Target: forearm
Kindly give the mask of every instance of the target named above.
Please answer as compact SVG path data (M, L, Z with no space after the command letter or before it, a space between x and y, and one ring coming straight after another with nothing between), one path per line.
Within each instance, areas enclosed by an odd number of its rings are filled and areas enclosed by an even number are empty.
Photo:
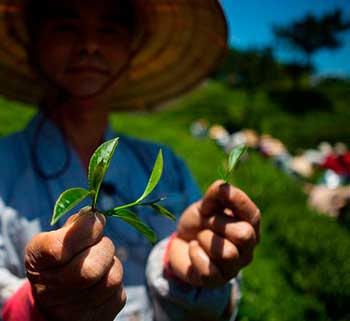
M154 248L149 258L146 271L147 279L150 290L155 317L156 320L169 321L201 320L220 321L233 320L232 317L237 309L237 303L239 299L239 283L234 279L223 287L212 289L198 287L194 287L175 278L166 276L163 267L163 259L167 244L167 240L164 240Z

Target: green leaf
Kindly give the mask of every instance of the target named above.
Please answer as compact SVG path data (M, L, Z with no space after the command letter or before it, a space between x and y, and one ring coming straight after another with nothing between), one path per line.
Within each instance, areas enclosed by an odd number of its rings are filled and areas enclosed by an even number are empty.
M61 194L55 204L52 218L51 222L51 226L52 225L56 224L59 219L70 210L80 202L84 199L91 194L88 190L81 188L73 188L67 190Z
M154 203L153 204L149 205L161 215L174 221L176 221L176 219L175 215L170 212L170 211L163 207L158 204Z
M129 208L134 206L141 205L140 203L151 193L158 183L160 178L162 174L163 166L163 160L162 151L160 150L158 154L157 158L153 167L152 172L149 179L146 187L143 193L136 201L123 205L117 207L112 210L117 211Z
M139 203L136 205L143 206L149 206L155 203L157 203L166 199L166 197L161 197L154 200L152 200L145 202Z
M139 203L147 197L153 190L156 186L162 174L163 166L163 161L162 150L159 151L159 152L156 160L151 174L147 185L143 193L135 203Z
M238 163L241 157L245 152L247 150L247 146L243 145L240 145L236 147L230 152L228 159L228 170L229 174L232 172Z
M132 226L145 236L150 242L150 243L154 245L157 241L157 237L154 231L142 222L138 216L133 212L129 210L125 209L119 209L121 210L116 210L114 214L111 216L116 217L121 219Z
M227 181L227 175L226 171L222 168L220 168L217 170L219 178L225 181Z
M88 179L90 191L94 191L93 205L92 207L94 208L96 204L99 192L100 187L103 179L108 168L112 157L117 146L119 138L116 138L111 140L104 143L98 147L92 156L90 160L88 172Z

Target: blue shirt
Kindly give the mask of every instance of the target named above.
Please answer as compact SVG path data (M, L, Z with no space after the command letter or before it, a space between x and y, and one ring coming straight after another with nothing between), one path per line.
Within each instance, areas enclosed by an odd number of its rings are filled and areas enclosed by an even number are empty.
M74 150L63 138L61 133L53 123L38 114L24 130L5 138L0 141L0 196L6 205L15 209L30 221L39 218L42 230L56 229L63 225L68 216L62 218L54 228L49 225L54 205L58 197L64 190L74 187L88 188L87 174ZM200 192L191 175L184 164L168 147L114 133L109 127L104 135L106 141L116 137L120 137L118 146L105 177L98 204L98 209L105 210L134 201L141 195L146 185L159 149L163 150L164 166L163 173L158 185L148 198L153 200L162 197L167 197L160 204L166 207L178 217L189 204L200 198ZM129 225L118 219L108 218L105 233L119 247L123 249L121 254L125 271L124 280L125 285L132 285L144 283L144 268L151 246L147 239ZM155 230L160 240L165 238L175 230L177 223L156 214L150 207L134 208L145 223ZM89 203L88 199L70 212L73 213ZM58 177L44 178L42 174L48 176L56 173Z
M24 130L0 139L0 306L18 286L18 280L25 277L23 258L26 244L35 233L56 229L63 225L68 216L89 203L89 199L80 204L53 227L49 226L55 201L64 190L74 187L88 188L87 173L74 150L64 139L57 127L39 113L30 122ZM165 242L161 242L150 255L152 247L148 241L131 226L115 218L107 218L105 233L116 245L117 255L123 263L124 273L123 280L128 296L127 304L115 320L129 320L130 316L138 315L140 320L151 320L153 313L150 309L148 287L159 294L152 295L157 320L186 320L187 311L197 311L220 316L227 305L231 291L231 284L217 289L198 289L163 278L162 267L162 253ZM198 187L183 161L179 158L166 146L113 133L109 127L104 134L104 141L119 137L119 144L104 179L97 208L105 210L134 201L142 194L147 183L159 150L163 151L164 168L162 176L156 188L148 198L152 200L167 197L160 203L178 217L186 207L200 198L200 192ZM136 209L141 219L155 231L159 239L164 239L176 229L176 223L156 214L151 208L141 207ZM145 274L147 259L148 263L147 281ZM159 305L155 297L161 299ZM173 302L179 302L178 307Z

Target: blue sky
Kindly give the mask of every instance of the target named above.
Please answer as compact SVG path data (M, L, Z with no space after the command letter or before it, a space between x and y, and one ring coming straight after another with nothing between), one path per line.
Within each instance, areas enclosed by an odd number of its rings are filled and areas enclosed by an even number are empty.
M221 0L224 10L229 22L230 33L229 40L231 45L236 48L259 48L275 44L272 28L273 24L284 25L309 13L320 15L336 8L341 8L344 17L350 18L350 0L295 0L291 1L275 0ZM318 73L323 75L330 74L350 77L350 33L344 34L345 43L342 49L337 51L321 51L315 55L314 60ZM289 58L292 53L287 54L280 49L277 55L281 60Z

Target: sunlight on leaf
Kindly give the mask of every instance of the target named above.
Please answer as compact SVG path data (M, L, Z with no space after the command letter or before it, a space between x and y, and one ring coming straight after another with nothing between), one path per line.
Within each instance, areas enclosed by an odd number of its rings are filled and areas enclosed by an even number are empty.
M90 191L87 190L82 188L71 188L73 189L69 189L62 193L56 202L53 213L51 224L52 225L56 224L59 219L70 210L80 202L88 196L90 195Z
M176 221L176 219L175 215L170 212L170 211L163 207L158 204L154 203L150 205L150 206L161 215L165 217L174 221Z
M236 147L230 152L228 160L228 170L229 172L233 171L241 157L245 152L247 150L247 146L243 145L240 145Z
M56 224L61 217L86 197L90 196L92 200L91 211L96 210L96 205L100 188L106 172L110 164L113 155L118 144L119 137L104 143L96 149L90 160L88 171L88 177L89 191L81 188L75 188L67 190L61 194L55 205L51 225ZM160 214L172 220L176 220L175 216L169 211L156 203L164 199L159 197L156 201L140 204L154 189L158 183L162 174L163 168L163 160L162 149L158 154L146 187L142 195L134 202L117 207L113 209L102 212L105 216L110 216L119 218L132 226L141 233L153 244L157 242L157 237L154 231L140 220L139 216L127 208L139 205L150 206Z
M99 191L102 182L106 172L109 166L111 159L118 144L119 138L116 138L111 140L104 143L96 149L90 160L88 172L88 177L89 187L91 191L94 191L94 197L92 207L94 208L96 204Z
M229 155L228 160L228 167L227 172L224 179L226 183L227 183L231 176L234 170L243 154L247 151L247 146L243 145L239 145L232 150Z
M217 171L218 175L219 178L223 180L226 180L227 179L226 175L227 176L226 172L223 168L219 168Z
M162 174L163 168L163 160L162 151L160 150L159 152L156 160L151 174L147 185L143 193L140 197L135 203L139 203L147 197L153 190L156 186Z
M138 216L133 212L129 210L125 209L121 209L114 212L115 213L111 216L121 219L132 226L141 233L149 240L151 244L155 244L157 240L157 237L154 231L142 222Z

